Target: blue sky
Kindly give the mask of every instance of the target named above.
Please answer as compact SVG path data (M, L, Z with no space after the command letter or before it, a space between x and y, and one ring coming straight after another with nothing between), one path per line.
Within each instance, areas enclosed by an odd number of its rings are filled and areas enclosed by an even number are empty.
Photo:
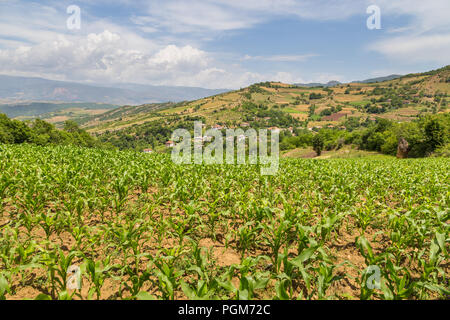
M28 1L0 0L0 73L93 83L129 82L160 85L200 86L210 88L237 88L261 81L305 82L350 81L398 73L402 74L430 70L450 64L450 0L375 0L371 1L359 0L181 0L57 1ZM366 11L369 5L378 5L381 15L381 29L368 30L366 22L370 15ZM80 7L81 29L69 30L66 23L70 15L66 12L69 4Z

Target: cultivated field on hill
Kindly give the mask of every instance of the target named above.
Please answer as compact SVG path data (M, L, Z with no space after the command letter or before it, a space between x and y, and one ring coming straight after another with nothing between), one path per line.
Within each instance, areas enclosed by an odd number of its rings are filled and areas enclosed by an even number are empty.
M182 120L187 117L202 117L208 126L219 123L231 126L238 125L244 121L252 123L255 119L255 114L249 114L242 105L250 102L267 109L281 111L301 121L308 120L307 127L322 126L338 126L349 117L358 117L369 118L378 117L398 121L411 121L423 115L448 112L448 96L450 92L450 66L425 73L408 75L397 79L375 83L355 83L341 84L331 87L302 87L276 82L259 83L236 91L232 91L193 101L188 101L175 104L168 103L138 106L125 106L106 113L100 116L90 116L78 122L91 133L103 133L107 130L116 131L135 126L141 126L144 122L159 121L175 116Z
M394 159L336 159L330 160L282 159L276 176L261 176L258 166L208 165L173 165L168 155L88 149L64 146L0 145L0 298L13 299L334 299L446 299L449 294L449 183L450 161L438 158L398 160ZM376 273L366 272L369 265L372 271L380 270L380 288L376 287Z

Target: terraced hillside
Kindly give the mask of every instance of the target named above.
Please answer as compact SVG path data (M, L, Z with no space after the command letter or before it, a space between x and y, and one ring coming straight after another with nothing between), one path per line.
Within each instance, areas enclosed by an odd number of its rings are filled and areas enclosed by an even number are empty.
M333 87L302 87L281 83L270 82L255 84L249 87L193 101L188 101L175 104L171 103L136 106L127 106L99 115L86 117L81 122L83 128L96 135L102 140L121 148L158 148L164 145L173 130L180 127L191 128L193 120L202 120L206 127L229 128L243 127L262 128L279 128L298 136L298 130L318 131L325 128L351 131L362 125L366 126L377 119L387 119L392 123L413 121L422 116L447 113L450 89L450 66L441 69L421 74L413 74L383 82L339 84ZM298 148L300 143L291 141L284 144L284 149ZM377 147L368 151L380 151L382 147ZM339 137L346 140L348 137Z
M340 84L334 87L316 87L310 88L280 83L269 82L257 84L238 90L198 100L173 104L153 104L134 107L128 106L96 116L85 119L83 125L91 132L103 132L107 130L116 130L148 122L175 117L181 120L186 117L202 117L208 125L219 124L233 126L246 122L259 126L276 126L279 121L269 121L283 113L297 120L297 125L306 121L308 127L321 126L336 126L348 117L378 117L401 121L408 121L420 115L447 112L450 90L450 66L438 70L420 74L412 74L396 79L379 83L360 83ZM258 112L254 112L253 106L257 106Z

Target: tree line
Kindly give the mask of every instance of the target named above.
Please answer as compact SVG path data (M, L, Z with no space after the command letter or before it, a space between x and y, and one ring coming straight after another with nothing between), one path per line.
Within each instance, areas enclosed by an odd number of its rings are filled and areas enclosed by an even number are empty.
M54 125L45 121L38 119L31 121L22 121L8 118L5 114L0 114L0 143L7 144L13 144L30 143L38 145L74 145L84 147L98 147L103 146L99 141L83 130L73 121L66 121L62 130L57 129Z
M313 147L319 156L324 150L328 151L341 149L344 145L355 145L361 150L374 151L389 155L396 155L398 146L399 140L403 138L409 143L408 153L408 157L416 158L429 156L433 154L448 156L450 148L449 146L450 128L450 114L445 114L431 115L423 117L411 122L397 122L381 118L376 118L375 122L368 119L362 120L360 118L352 117L347 120L344 124L348 130L342 130L334 128L325 128L321 129L316 132L305 129L296 129L293 135L287 131L282 132L281 137L280 150L286 150L297 148Z

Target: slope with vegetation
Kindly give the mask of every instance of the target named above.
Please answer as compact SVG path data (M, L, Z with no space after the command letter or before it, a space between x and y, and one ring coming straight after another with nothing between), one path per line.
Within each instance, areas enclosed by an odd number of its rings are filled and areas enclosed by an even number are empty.
M302 147L313 146L312 138L318 132L325 141L322 147L319 138L319 149L331 150L341 147L345 144L354 144L365 150L394 154L397 139L401 137L408 138L412 148L411 156L423 156L446 146L448 134L448 105L450 90L450 66L423 74L413 74L378 83L361 83L339 84L333 87L304 87L272 82L259 83L246 88L194 101L171 104L157 104L134 107L128 106L107 113L99 117L90 117L83 122L83 127L103 140L123 149L130 148L138 149L161 146L170 139L173 129L184 126L190 128L193 119L202 120L208 128L217 125L229 128L236 128L244 124L253 128L282 128L282 149L287 150ZM430 121L437 121L439 129L444 138L427 150L423 145L428 140L425 125Z
M104 146L107 144L102 144L88 133L86 131L79 128L78 124L72 121L66 121L62 130L58 129L53 125L40 119L25 122L18 120L9 119L6 115L0 113L0 144L16 144L29 143L39 145L73 145L85 147L97 147Z

